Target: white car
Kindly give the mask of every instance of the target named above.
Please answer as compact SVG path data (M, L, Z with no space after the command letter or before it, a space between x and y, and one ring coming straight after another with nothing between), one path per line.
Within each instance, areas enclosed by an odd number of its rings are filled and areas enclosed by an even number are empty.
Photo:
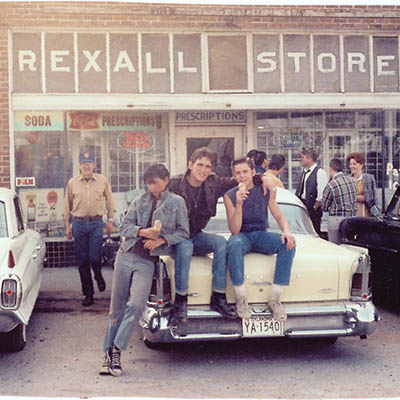
M43 263L46 251L44 242L39 233L25 227L18 197L16 193L6 188L0 188L0 295L0 350L13 352L22 350L26 343L26 328L39 293L42 277Z
M375 331L379 317L376 309L371 300L371 275L370 260L366 250L348 245L339 246L318 237L313 228L305 207L295 195L284 189L278 189L277 202L288 221L292 232L296 239L296 253L292 268L290 284L284 291L282 300L287 312L287 321L283 322L274 319L267 303L272 284L276 257L260 254L250 253L245 256L245 284L251 312L251 320L226 319L217 312L210 309L209 303L211 294L212 266L212 256L193 256L189 276L188 311L188 323L177 329L169 324L174 296L174 260L170 257L163 257L157 268L157 272L147 306L142 318L141 325L146 346L153 347L160 343L207 340L223 340L262 337L319 338L332 343L339 337L356 336L363 338ZM209 223L206 230L222 234L227 238L230 236L227 226L225 209L222 202L217 209L217 215ZM235 304L234 293L228 272L227 299L229 303ZM280 232L274 218L269 215L270 231Z

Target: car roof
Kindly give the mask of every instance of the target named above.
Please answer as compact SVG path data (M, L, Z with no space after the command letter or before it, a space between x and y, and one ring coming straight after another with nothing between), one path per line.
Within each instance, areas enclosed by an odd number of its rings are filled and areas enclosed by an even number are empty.
M277 188L277 194L276 198L278 203L292 204L295 205L305 208L305 206L303 202L293 193L286 189L281 188Z
M277 187L277 194L276 198L278 203L283 204L289 204L298 206L302 208L307 209L306 208L304 204L295 194L286 189ZM223 202L223 198L221 197L218 202L222 204Z

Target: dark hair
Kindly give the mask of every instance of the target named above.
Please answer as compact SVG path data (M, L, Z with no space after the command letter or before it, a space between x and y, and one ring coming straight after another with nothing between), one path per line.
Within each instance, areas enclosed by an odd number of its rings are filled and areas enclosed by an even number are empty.
M252 169L256 168L255 167L254 162L251 158L247 157L241 157L237 159L235 159L232 163L232 170L233 170L235 166L241 164L245 163Z
M285 158L283 155L277 154L273 154L271 157L271 159L268 165L268 169L275 170L280 170L285 164Z
M254 157L254 161L255 165L260 166L261 166L265 159L266 161L267 157L267 156L265 152L263 151L257 151L257 152Z
M308 147L303 147L301 151L301 154L311 157L313 161L317 161L318 155L318 154L315 149Z
M344 168L343 162L339 159L335 158L330 161L329 166L330 167L336 172L342 172Z
M247 153L247 157L253 159L254 159L256 155L258 152L258 150L257 149L253 149L251 150Z
M152 165L145 170L143 179L145 183L153 182L156 178L162 179L169 178L170 174L167 168L162 164L158 163Z
M214 165L216 160L216 156L214 152L209 148L204 146L204 147L197 148L191 155L189 160L190 162L194 163L199 159L205 157L209 159L212 165Z
M350 162L351 159L353 159L358 163L363 165L364 167L365 163L365 158L361 153L355 152L351 152L347 157L347 162Z

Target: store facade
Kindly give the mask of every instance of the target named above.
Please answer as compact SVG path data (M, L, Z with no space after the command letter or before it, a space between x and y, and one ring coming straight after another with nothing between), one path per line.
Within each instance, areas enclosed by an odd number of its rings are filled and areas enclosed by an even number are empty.
M111 183L120 216L126 209L130 194L143 188L143 171L154 161L165 163L173 174L184 172L190 155L195 148L206 145L215 151L218 157L215 172L230 176L229 162L253 148L266 151L268 157L275 153L283 154L288 162L282 180L288 189L294 191L300 178L300 151L302 146L312 146L320 153L319 163L327 170L330 159L334 157L344 160L351 151L359 151L366 156L366 171L375 175L378 185L378 201L383 203L398 183L400 150L399 36L396 32L373 29L338 31L319 28L303 30L261 29L256 16L246 16L246 29L224 25L223 29L194 23L192 28L181 29L168 15L158 18L160 26L153 29L122 29L109 23L109 28L74 29L64 23L62 29L15 26L8 30L10 122L10 185L20 191L26 208L26 219L46 236L64 238L61 207L65 186L69 178L78 173L78 153L83 150L95 153L96 171L105 174ZM182 7L179 12L190 14L202 6ZM213 7L216 18L225 18L221 13L226 7ZM170 22L167 28L161 26L164 20ZM242 6L243 10L263 9ZM204 17L197 15L192 21L199 21ZM160 10L172 9L160 6Z

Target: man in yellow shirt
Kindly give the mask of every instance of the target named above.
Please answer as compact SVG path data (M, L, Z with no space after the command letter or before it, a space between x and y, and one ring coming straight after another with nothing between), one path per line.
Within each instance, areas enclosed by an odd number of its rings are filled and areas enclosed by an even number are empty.
M65 224L67 237L70 239L74 238L76 250L79 262L79 270L82 287L82 291L85 297L83 301L83 306L91 306L94 302L94 291L92 278L90 270L90 266L92 267L99 291L103 292L107 286L101 273L101 251L103 239L103 215L105 214L104 205L108 216L106 229L108 234L111 234L113 218L115 211L115 205L110 186L105 176L93 173L95 165L93 155L89 153L81 153L79 157L79 163L80 175L70 179L67 185L63 210L63 217Z

